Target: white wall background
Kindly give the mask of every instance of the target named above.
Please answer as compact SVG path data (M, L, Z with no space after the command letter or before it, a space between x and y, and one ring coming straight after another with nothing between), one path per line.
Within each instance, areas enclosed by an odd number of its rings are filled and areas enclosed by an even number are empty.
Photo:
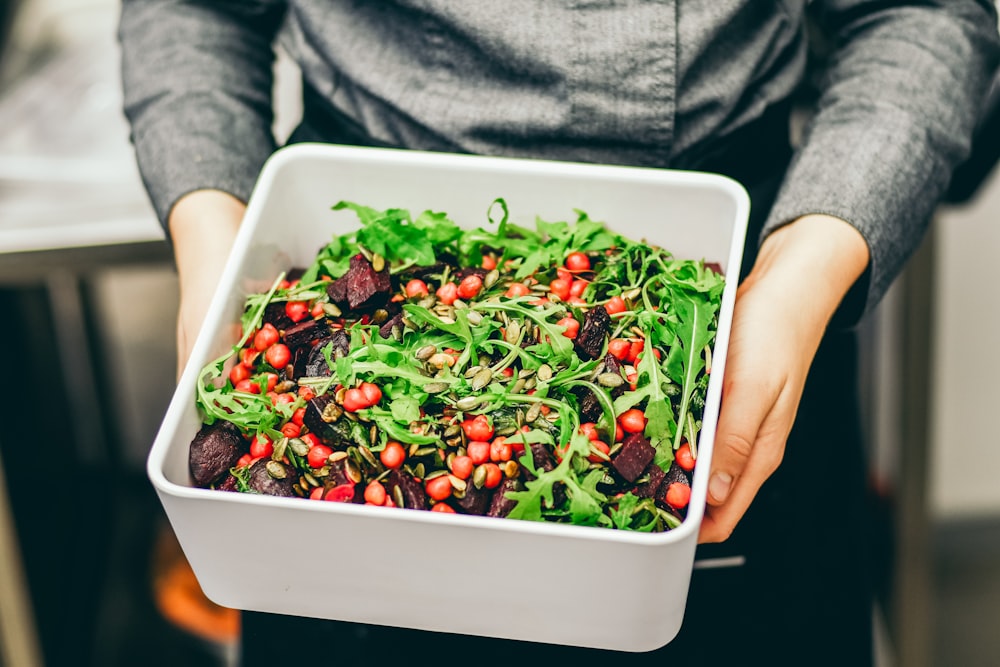
M936 311L932 357L934 382L932 387L930 497L932 513L939 519L1000 514L1000 283L996 269L1000 263L1000 170L996 170L973 202L961 208L943 209L939 214L936 251L937 267Z

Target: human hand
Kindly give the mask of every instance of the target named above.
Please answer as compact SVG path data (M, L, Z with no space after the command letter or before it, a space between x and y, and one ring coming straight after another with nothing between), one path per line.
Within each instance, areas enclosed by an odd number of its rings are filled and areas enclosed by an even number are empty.
M848 290L862 274L869 260L868 246L858 231L837 217L810 214L775 231L765 240L753 269L738 289L725 375L707 499L708 506L700 529L699 542L721 542L728 538L762 486L782 461L785 444L793 423L810 366L830 318Z
M176 203L171 211L168 222L172 239L180 289L180 301L177 329L177 372L179 376L190 355L193 345L207 312L245 211L245 204L229 194L215 190L201 190L187 194Z

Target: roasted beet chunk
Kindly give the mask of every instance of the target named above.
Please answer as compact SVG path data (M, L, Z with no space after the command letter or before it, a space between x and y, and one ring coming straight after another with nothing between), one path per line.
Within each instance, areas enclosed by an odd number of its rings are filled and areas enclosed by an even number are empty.
M573 390L579 401L578 410L582 422L597 422L602 416L604 412L602 404L594 392L586 387L581 386Z
M517 478L505 478L501 484L494 493L488 510L486 514L491 517L506 517L517 503L505 497L508 492L518 491L523 488L520 482Z
M235 492L239 491L237 479L230 473L224 477L220 483L215 486L216 490Z
M411 509L427 509L427 498L422 485L408 473L395 468L388 476L386 482L387 489L395 501L398 489L403 501L403 507Z
M331 375L332 371L327 363L324 353L324 349L333 339L320 340L316 345L309 347L302 368L301 376L306 377L326 377Z
M284 341L286 345L292 348L326 337L330 336L330 327L322 320L307 319L284 330Z
M578 354L584 358L595 359L599 357L603 349L604 343L610 329L611 319L606 309L601 304L590 309L586 314L582 325L574 342Z
M249 444L242 436L238 428L229 422L220 420L210 425L203 426L193 439L189 448L189 469L196 486L208 487L226 473L249 448Z
M532 443L528 445L528 449L531 453L535 469L547 472L553 470L556 466L556 462L543 443ZM555 507L561 506L566 498L563 484L553 485L553 503ZM526 479L530 481L535 478L525 469L523 473Z
M664 474L664 478L655 497L659 501L666 503L666 494L671 484L675 483L679 483L690 487L690 476L674 461L671 465L670 469Z
M263 316L263 322L272 324L278 331L283 330L292 326L296 323L289 318L286 312L286 301L277 301L268 304L265 308Z
M335 449L341 448L345 440L350 437L350 428L348 424L341 424L342 408L336 403L332 394L323 394L308 401L302 423L325 444Z
M388 265L384 267L382 271L376 272L369 261L360 252L351 258L348 272L344 276L347 280L347 301L351 309L359 309L384 304L388 299L391 289L390 275Z
M382 338L388 339L393 337L393 329L398 326L401 330L403 326L403 315L401 312L394 315L380 326L379 333Z
M649 476L647 481L636 486L634 490L635 495L642 498L650 498L659 499L662 495L661 486L667 474L655 463L651 463L646 467L645 474Z
M488 511L493 493L491 489L477 487L469 480L465 494L462 498L454 500L455 502L466 514L483 515Z
M338 305L343 305L347 303L348 299L347 295L348 287L348 282L346 274L330 282L326 287L327 294L331 302Z
M612 459L612 465L624 479L633 483L642 473L648 464L652 461L655 454L655 450L648 439L640 433L635 433L627 436L620 451Z
M255 492L266 495L289 497L295 496L293 488L298 479L298 475L292 466L263 457L250 466L248 485Z
M604 362L604 372L622 376L623 364L615 357L609 353L605 355ZM615 398L624 393L627 387L624 381L619 385L610 389L611 397Z

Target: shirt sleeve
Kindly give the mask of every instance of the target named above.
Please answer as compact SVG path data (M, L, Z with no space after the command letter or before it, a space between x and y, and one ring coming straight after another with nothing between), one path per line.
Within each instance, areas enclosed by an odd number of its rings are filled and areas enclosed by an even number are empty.
M952 171L969 154L971 139L1000 51L995 10L992 1L944 0L937 2L879 2L871 0L818 0L816 22L832 41L820 82L819 97L761 237L807 213L825 213L844 219L859 230L870 248L870 264L862 280L851 291L836 318L839 324L851 324L876 305L920 242L935 207L948 186Z
M139 170L154 207L164 228L171 208L181 196L194 190L208 188L223 190L246 202L262 165L276 147L272 131L273 42L284 13L283 3L239 0L224 2L180 2L172 0L126 0L122 1L118 34L121 47L124 111L129 122Z

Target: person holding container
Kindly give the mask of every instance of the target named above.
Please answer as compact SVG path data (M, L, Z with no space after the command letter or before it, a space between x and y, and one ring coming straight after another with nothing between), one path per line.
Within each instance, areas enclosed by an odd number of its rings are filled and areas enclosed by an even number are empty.
M487 3L447 0L170 2L166 0L123 0L120 26L126 111L143 180L174 247L182 297L178 326L178 360L183 365L203 318L259 170L276 146L271 130L273 47L278 39L302 70L304 115L290 142L309 141L719 172L740 181L752 195L750 230L734 319L699 557L733 566L695 571L684 625L674 641L656 652L628 654L247 613L242 615L242 658L245 665L280 664L304 642L342 660L446 655L480 664L562 662L618 664L872 664L872 572L866 526L866 472L855 393L856 341L851 327L876 305L918 244L954 169L967 156L977 115L1000 53L995 7L987 0L896 1L860 0L548 2L533 0ZM808 84L817 93L801 136L791 139L790 120L797 97ZM600 622L600 587L607 573L595 573L595 622ZM816 63L809 59L817 42L825 47Z

